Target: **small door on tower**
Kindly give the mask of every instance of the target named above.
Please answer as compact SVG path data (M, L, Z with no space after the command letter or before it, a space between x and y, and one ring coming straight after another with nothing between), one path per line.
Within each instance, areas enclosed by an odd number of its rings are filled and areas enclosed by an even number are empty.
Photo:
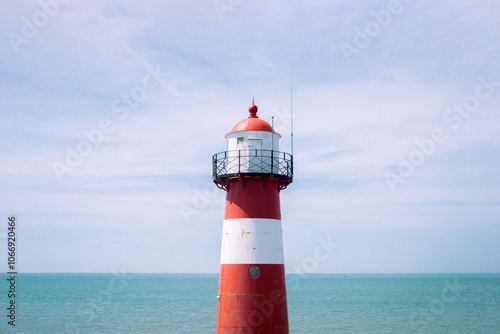
M248 148L251 150L261 150L262 148L262 139L253 139L249 138L248 141Z
M249 158L248 172L253 173L262 173L262 139L250 139L249 137L248 142L248 160Z

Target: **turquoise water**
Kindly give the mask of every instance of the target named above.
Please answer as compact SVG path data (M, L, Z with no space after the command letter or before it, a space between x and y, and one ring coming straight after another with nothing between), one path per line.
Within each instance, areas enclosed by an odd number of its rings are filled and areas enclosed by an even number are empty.
M301 276L287 275L290 333L493 333L500 333L500 274L345 274L318 274ZM15 329L7 324L8 291L9 285L4 274L0 288L0 302L3 310L0 326L0 333L183 333L214 333L218 274L18 274L16 278L16 324Z

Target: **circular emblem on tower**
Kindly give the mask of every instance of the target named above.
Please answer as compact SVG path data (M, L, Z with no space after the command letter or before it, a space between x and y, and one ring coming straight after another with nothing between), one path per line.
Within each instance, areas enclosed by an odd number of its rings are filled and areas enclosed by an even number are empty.
M255 278L259 277L261 272L259 267L257 266L251 266L248 271L250 276L250 277Z

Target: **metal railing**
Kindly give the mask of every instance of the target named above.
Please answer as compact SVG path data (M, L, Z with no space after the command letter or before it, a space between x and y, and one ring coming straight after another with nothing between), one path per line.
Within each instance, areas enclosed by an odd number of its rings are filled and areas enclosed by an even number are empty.
M293 177L293 156L287 153L277 151L267 150L249 149L251 150L243 150L227 151L214 154L212 159L213 171L213 180L241 175L248 175L265 176L272 175L277 178L287 179L291 180Z

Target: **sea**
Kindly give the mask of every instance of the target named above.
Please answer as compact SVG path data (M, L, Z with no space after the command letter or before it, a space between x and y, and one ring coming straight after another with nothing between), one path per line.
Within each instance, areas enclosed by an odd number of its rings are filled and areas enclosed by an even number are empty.
M51 274L20 273L15 276L15 298L8 297L12 281L5 273L0 288L0 301L2 313L0 328L0 333L161 333L178 334L215 333L218 274L128 274L124 273L92 274L59 273ZM290 333L302 334L345 333L500 333L500 274L287 274L287 286ZM12 318L11 299L15 302L14 325L8 323Z

